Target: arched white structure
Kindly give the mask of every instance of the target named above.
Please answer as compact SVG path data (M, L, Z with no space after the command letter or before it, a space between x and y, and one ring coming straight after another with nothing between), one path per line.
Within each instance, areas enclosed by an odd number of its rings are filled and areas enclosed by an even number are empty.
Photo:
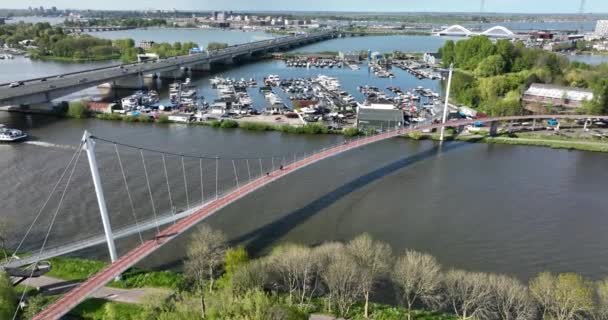
M515 33L503 26L495 26L486 30L482 32L474 32L460 25L453 25L436 33L436 35L443 36L464 36L468 37L471 36L482 35L493 38L513 38L518 36Z
M511 37L515 36L515 33L505 27L501 26L495 26L487 30L480 34L492 37Z
M439 32L440 35L463 35L467 36L472 34L472 32L466 28L460 25L453 25Z

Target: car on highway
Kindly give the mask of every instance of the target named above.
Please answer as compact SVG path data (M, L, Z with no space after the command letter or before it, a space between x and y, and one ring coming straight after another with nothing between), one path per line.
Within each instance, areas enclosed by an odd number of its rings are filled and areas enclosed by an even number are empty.
M46 78L43 78L39 81L44 82L48 81L47 80Z
M9 84L9 87L12 88L19 87L20 85L20 83L18 82L13 82Z
M87 81L87 78L83 78L79 80L79 83L83 83Z

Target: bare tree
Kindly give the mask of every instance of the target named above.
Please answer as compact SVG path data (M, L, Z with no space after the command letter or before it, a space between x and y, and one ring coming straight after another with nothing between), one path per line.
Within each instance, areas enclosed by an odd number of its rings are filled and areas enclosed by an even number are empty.
M256 289L263 289L269 280L269 271L271 263L266 259L256 259L258 260L253 260L242 266L235 271L232 278L233 289L237 292L242 293Z
M597 301L595 310L593 315L596 320L608 320L608 278L603 280L596 283L596 301Z
M445 291L448 300L457 316L462 319L477 319L486 317L490 313L489 308L491 301L491 291L488 285L488 275L481 273L473 273L457 270L451 270L446 274L444 279Z
M408 249L404 255L398 258L392 273L392 279L398 288L406 306L408 311L408 319L411 319L411 311L413 306L417 303L421 301L431 305L436 305L440 298L441 276L441 267L433 256Z
M313 248L313 253L316 264L317 274L314 285L315 291L320 291L321 294L325 296L325 300L327 303L327 310L330 314L332 311L332 293L329 289L324 281L325 271L326 273L335 257L341 254L345 254L345 247L343 243L335 242L328 242Z
M205 286L211 292L213 288L215 277L219 269L223 262L224 256L227 249L226 238L222 231L214 230L207 225L201 225L193 234L188 244L187 253L187 259L185 263L185 274L195 284L201 295L200 300L202 317L205 317Z
M490 287L492 296L492 308L497 318L504 320L516 320L533 319L536 314L533 301L526 286L514 278L502 275L489 275L488 279L488 283Z
M568 273L556 275L549 273L542 273L530 282L530 290L533 296L539 303L543 311L543 318L549 318L557 320L566 320L584 318L594 310L593 291L592 285L578 274Z
M361 295L362 289L360 278L362 272L351 255L344 253L338 253L332 260L327 269L323 274L323 278L329 290L331 302L336 305L339 316L346 316L354 303L358 300Z
M380 241L373 240L371 236L367 233L361 235L350 241L347 245L347 251L353 256L355 261L358 265L362 272L360 276L361 288L365 300L364 311L364 317L368 319L369 303L369 299L370 295L378 281L386 274L388 273L391 262L391 257L392 251L389 245Z
M303 305L307 298L311 297L314 281L316 274L317 265L310 248L297 245L284 245L274 249L271 257L272 265L281 279L281 285L285 288L289 295L289 300L292 304L294 295L297 295L300 305Z

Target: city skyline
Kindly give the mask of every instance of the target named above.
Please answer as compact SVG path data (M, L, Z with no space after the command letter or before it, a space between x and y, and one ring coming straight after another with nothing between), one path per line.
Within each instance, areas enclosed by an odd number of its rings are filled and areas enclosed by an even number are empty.
M118 0L108 0L101 2L89 2L85 4L76 4L69 0L57 0L51 1L30 0L0 6L1 8L19 9L42 6L46 8L54 6L63 9L127 10L172 10L170 9L199 11L220 10L278 11L309 11L318 12L322 11L339 12L479 12L481 1L473 1L459 2L452 0L438 0L430 3L424 2L389 0L371 2L363 0L338 0L329 2L321 0L310 0L306 2L287 2L275 0L263 1L231 0L220 2L205 0L201 1L187 0L176 0L169 3L158 0L126 3ZM577 1L561 1L539 0L534 2L523 0L485 0L484 12L501 13L577 13L581 4ZM608 2L601 0L587 0L584 13L608 13Z

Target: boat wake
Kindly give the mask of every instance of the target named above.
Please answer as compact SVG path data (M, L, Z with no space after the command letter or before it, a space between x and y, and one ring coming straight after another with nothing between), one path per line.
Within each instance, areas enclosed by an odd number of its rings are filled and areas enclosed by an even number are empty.
M41 147L51 148L67 150L76 150L77 147L72 145L63 145L40 141L25 141L24 143L26 144L33 145Z

